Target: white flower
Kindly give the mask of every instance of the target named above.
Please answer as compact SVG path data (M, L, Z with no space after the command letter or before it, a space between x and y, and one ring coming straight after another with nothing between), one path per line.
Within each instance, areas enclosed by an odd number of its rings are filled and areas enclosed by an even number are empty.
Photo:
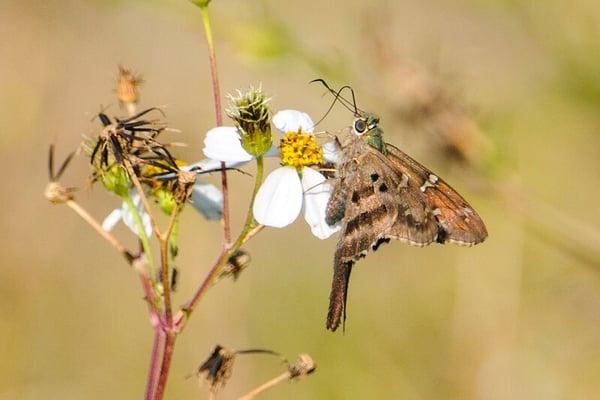
M120 219L132 232L140 237L133 214L129 208L127 203L123 202L120 208L115 209L107 216L103 222L102 227L105 231L111 231ZM132 201L142 222L146 236L149 237L152 233L152 227L149 215L146 213L140 197L135 189L131 189L129 194Z
M321 163L323 159L334 162L335 147L326 149L318 146L312 134L314 127L312 119L305 113L293 110L284 110L276 114L273 119L273 123L276 128L285 134L281 144L281 157L283 165L269 174L258 191L253 208L255 219L263 225L275 227L283 227L293 223L304 209L304 218L309 225L313 234L320 239L326 239L338 230L339 226L330 227L325 221L325 211L331 192L331 187L324 176L308 166Z
M331 188L322 174L306 166L318 164L322 159L335 163L339 160L339 151L333 141L317 147L313 134L314 123L308 114L294 110L282 110L274 115L272 122L276 129L285 134L281 147L282 166L274 170L268 175L258 191L253 208L254 218L261 224L273 227L284 227L295 221L304 208L304 218L311 228L312 233L320 239L326 239L338 230L340 226L330 227L325 223L325 210L330 194ZM218 127L210 130L204 141L204 154L209 158L234 164L237 166L251 161L254 157L243 149L239 132L235 127ZM289 152L286 143L297 142L300 139L306 145L304 151L312 156L302 161L299 154ZM279 152L275 144L265 156L277 156Z

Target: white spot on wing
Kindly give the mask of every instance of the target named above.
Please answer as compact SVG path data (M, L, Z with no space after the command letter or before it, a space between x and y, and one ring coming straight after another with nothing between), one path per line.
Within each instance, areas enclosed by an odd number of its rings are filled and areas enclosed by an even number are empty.
M402 173L401 181L399 185L399 189L408 187L408 176L403 174Z

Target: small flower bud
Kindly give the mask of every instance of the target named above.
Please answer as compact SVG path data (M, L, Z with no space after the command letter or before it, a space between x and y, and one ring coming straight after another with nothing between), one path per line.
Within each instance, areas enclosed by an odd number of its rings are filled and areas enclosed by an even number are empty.
M129 191L131 186L130 180L127 172L124 167L118 164L114 164L106 170L99 170L100 180L106 189L114 193L120 197L125 197L129 195Z
M161 187L152 192L152 196L159 207L166 215L171 215L174 208L178 205L172 192L167 189L163 187Z
M242 94L239 90L237 96L230 96L232 105L227 111L228 116L233 119L241 135L243 148L250 154L256 157L264 155L270 149L272 144L271 123L271 112L268 106L269 99L263 94L261 89L250 88L248 92Z

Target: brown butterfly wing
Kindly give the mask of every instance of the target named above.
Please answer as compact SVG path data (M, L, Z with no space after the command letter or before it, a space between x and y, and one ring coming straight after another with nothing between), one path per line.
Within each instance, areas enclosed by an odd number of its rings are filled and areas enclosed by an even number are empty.
M408 177L408 184L412 191L423 196L427 207L436 220L438 227L436 241L440 243L452 242L456 244L469 246L483 242L488 234L482 219L466 200L444 181L425 167L394 146L386 143L386 160L397 173Z
M403 178L383 156L384 155L361 142L352 148L353 154L345 154L348 160L342 164L339 181L335 184L326 214L327 223L333 224L343 215L341 233L334 258L334 275L330 297L330 307L326 326L333 331L338 327L345 308L346 297L351 269L354 262L391 238L398 239L414 245L424 245L432 243L436 239L438 228L434 218L428 210L424 197L407 184L408 177Z

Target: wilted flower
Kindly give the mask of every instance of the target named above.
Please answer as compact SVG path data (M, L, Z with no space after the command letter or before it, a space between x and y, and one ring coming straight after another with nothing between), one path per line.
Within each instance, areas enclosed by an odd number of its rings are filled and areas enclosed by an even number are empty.
M310 355L306 354L300 354L298 358L295 363L289 366L288 370L290 374L290 379L298 378L298 377L307 375L312 373L316 369L316 365L314 361Z
M207 383L211 391L214 392L218 390L224 386L231 375L233 366L235 359L235 352L227 349L217 344L208 359L201 364L197 371L198 376L203 379L203 381Z
M242 249L238 249L238 250L234 252L228 260L218 278L223 278L229 276L233 277L234 282L238 278L242 271L248 267L250 263L251 258L248 252Z
M136 75L130 70L120 65L119 66L119 71L117 79L117 85L115 90L121 106L127 109L132 114L134 113L135 107L139 100L139 86L144 82L140 75Z

